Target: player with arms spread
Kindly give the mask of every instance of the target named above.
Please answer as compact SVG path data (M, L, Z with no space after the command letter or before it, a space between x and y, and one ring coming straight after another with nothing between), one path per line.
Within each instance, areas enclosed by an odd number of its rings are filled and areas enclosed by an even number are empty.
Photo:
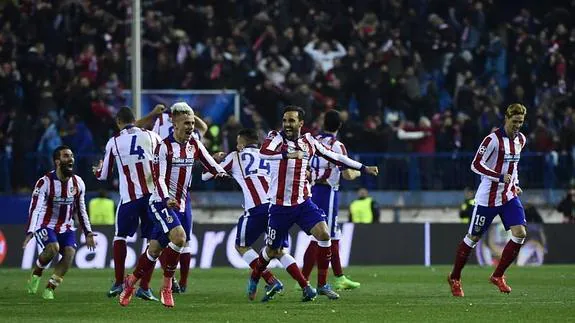
M312 195L311 199L327 216L327 222L331 240L331 263L333 272L336 277L334 287L337 290L360 288L360 283L352 281L344 275L339 254L339 241L341 237L341 232L338 223L339 195L338 196L340 176L347 180L353 180L362 174L359 171L347 168L341 171L340 167L324 158L317 155L310 160L312 188L311 189ZM334 110L330 110L325 114L324 121L324 132L315 137L317 140L329 149L337 153L342 154L347 156L347 151L343 143L337 140L337 133L341 126L342 122L338 111ZM312 237L309 245L304 255L304 261L302 272L307 281L309 276L316 262L318 246L318 242Z
M126 238L134 235L140 224L141 237L149 240L154 226L147 213L150 195L154 188L152 174L153 152L162 140L156 133L135 126L135 118L131 109L123 106L116 115L116 123L120 131L117 135L109 139L106 147L104 160L100 161L99 165L93 169L95 176L102 181L108 179L112 173L115 164L119 174L119 188L121 199L117 210L113 250L115 281L108 293L108 297L113 297L121 294L125 268L125 262L127 253ZM149 286L149 280L142 279L141 288L136 292L137 296L146 300L157 300L153 295Z
M340 297L327 283L327 273L331 256L331 240L324 213L311 199L310 188L306 175L306 170L310 161L316 154L339 166L344 166L376 176L379 169L375 166L366 166L343 155L331 151L319 142L309 133L301 135L301 131L304 121L304 111L299 107L289 106L284 109L283 120L283 132L271 131L260 150L262 158L271 160L271 179L269 196L272 204L270 208L270 216L268 227L267 245L258 258L258 273L262 272L272 258L281 258L284 253L282 245L289 233L288 231L293 224L297 223L300 228L318 240L318 291L311 287L298 269L296 279L303 290L303 301L314 300L317 294L325 295L332 300Z
M461 272L467 261L469 255L481 237L486 231L495 217L499 215L506 230L511 230L512 237L503 250L501 259L490 280L502 293L510 293L511 289L506 282L504 273L517 256L526 236L526 223L524 209L518 197L522 191L519 186L518 175L518 165L520 154L526 143L526 137L519 131L524 122L526 109L523 105L516 103L510 105L506 110L504 127L499 129L485 137L478 150L471 165L471 169L481 176L481 182L475 196L475 205L469 227L468 233L458 245L454 266L448 280L453 296L463 297L464 293L461 284Z
M174 133L163 140L161 144L157 146L154 155L154 163L153 176L155 188L150 198L149 215L156 222L148 249L139 257L138 262L133 274L127 276L124 282L124 289L120 296L120 303L123 307L128 305L133 295L135 283L153 268L160 253L165 253L164 276L163 284L160 294L160 302L167 307L174 307L172 292L172 279L178 263L180 254L185 245L188 238L186 232L190 231L182 226L191 224L181 223L188 218L186 214L187 192L192 176L192 168L195 161L199 159L210 171L217 173L217 177L226 176L225 172L209 154L201 142L192 138L194 127L194 115L191 111L173 112Z
M53 151L53 159L56 169L46 174L36 182L29 210L29 220L23 248L25 248L31 239L35 237L37 244L42 250L34 266L31 277L27 284L28 293L36 294L44 268L59 254L63 255L61 259L56 265L54 271L42 295L44 299L54 299L54 290L61 284L66 273L72 264L74 258L76 246L76 235L74 225L74 215L76 215L86 238L87 245L92 251L95 247L94 237L86 210L85 199L86 186L81 178L73 173L74 161L74 154L68 146L60 146Z

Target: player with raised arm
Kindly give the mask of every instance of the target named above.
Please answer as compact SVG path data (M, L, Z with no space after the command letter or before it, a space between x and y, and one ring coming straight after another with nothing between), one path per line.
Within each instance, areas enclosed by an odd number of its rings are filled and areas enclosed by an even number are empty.
M29 209L29 219L23 249L34 236L38 245L42 250L35 263L30 279L27 283L27 292L33 295L37 292L44 268L59 254L63 256L55 266L54 271L42 295L43 299L54 299L54 291L61 284L66 273L72 264L76 249L76 234L74 224L74 216L76 215L86 239L86 243L92 251L95 247L95 242L85 204L85 194L86 188L82 178L74 174L73 170L74 164L74 154L68 146L60 146L53 151L53 159L55 169L42 177L36 182Z
M184 213L190 217L186 221L190 223L189 227L190 231L186 232L188 239L187 245L182 251L180 255L180 280L178 281L174 275L172 283L172 291L175 293L184 293L187 288L187 281L190 269L191 255L191 248L189 239L191 234L191 223L192 213L189 193L186 205L190 210ZM153 127L153 131L157 133L161 138L165 138L173 133L172 111L177 110L183 111L186 110L192 110L186 102L175 102L167 112L164 108L163 111L156 120ZM196 140L201 141L207 129L207 124L200 118L194 114L195 125L194 126L194 131L192 135ZM149 280L149 277L145 277L141 280L144 281ZM163 259L161 255L159 261L163 264Z
M249 266L253 269L257 269L258 261L258 253L252 249L252 245L260 236L266 232L269 215L269 197L268 199L270 168L269 162L260 158L258 133L253 129L241 129L237 137L237 150L227 155L220 164L234 178L241 188L244 196L244 213L238 221L235 247ZM266 282L266 294L261 301L268 301L275 294L283 289L283 285L268 269L261 274ZM294 269L297 265L294 258L288 254L284 254L279 260L290 274L294 274ZM249 300L255 300L259 276L254 276L249 281L247 292ZM202 177L205 181L214 177L213 173L205 172ZM282 246L288 247L287 239ZM218 152L216 159L220 156Z
M258 259L257 273L261 273L272 258L281 258L284 253L282 246L283 242L288 237L290 227L297 223L301 229L318 240L318 291L310 286L297 267L296 279L303 290L303 301L314 300L317 294L324 295L331 299L336 299L340 296L333 291L327 282L327 273L331 256L331 240L324 213L310 198L310 189L306 174L306 170L310 161L316 154L339 166L345 166L376 176L379 169L375 166L366 166L343 155L331 151L319 142L309 133L301 135L301 129L304 122L304 111L300 107L289 106L284 109L282 124L284 128L282 132L271 131L261 147L260 152L262 158L270 160L271 172L271 179L269 196L271 202L267 236L267 246L262 251Z
M461 272L466 263L471 252L490 225L495 217L499 215L506 230L511 230L512 236L504 249L499 263L490 278L490 282L497 286L502 293L510 293L511 289L506 282L504 273L517 256L526 236L526 223L524 209L518 197L522 191L519 186L518 173L518 165L520 154L526 143L526 137L519 131L524 122L526 109L522 104L516 103L507 107L504 126L485 137L474 157L471 167L472 171L481 175L481 181L475 196L475 205L467 234L458 246L453 271L448 275L448 280L453 296L463 297L464 293L461 284Z
M180 254L187 241L186 232L190 232L183 227L186 217L187 189L190 185L193 163L199 159L204 166L216 173L216 177L227 176L224 170L210 155L202 143L192 137L194 126L194 115L192 110L188 111L173 111L174 132L166 138L156 148L154 155L154 166L153 170L154 190L150 198L149 211L149 216L154 219L155 225L149 247L139 258L135 270L124 281L124 289L119 298L121 306L127 306L131 300L134 290L134 284L153 268L160 253L165 253L164 276L163 283L160 294L160 302L167 307L174 307L174 302L172 292L172 279L178 263Z
M113 253L115 277L115 281L108 293L108 297L113 297L121 294L123 284L127 251L127 238L135 234L140 225L141 237L150 240L154 224L148 216L149 197L154 188L152 174L153 152L162 140L156 133L135 126L135 118L131 109L127 107L121 107L116 116L116 124L121 131L109 140L106 146L104 159L93 170L97 179L102 181L108 179L112 173L115 163L119 176L119 189L121 198L116 215L115 233L113 243ZM136 294L139 297L146 300L158 300L153 295L149 285L149 281L143 280Z
M339 241L341 236L341 232L338 223L339 196L338 196L340 176L347 180L353 180L362 174L359 171L347 168L342 170L340 167L324 158L317 155L310 160L311 172L312 191L311 199L327 216L327 223L331 239L331 263L333 272L336 278L333 286L335 290L351 289L360 288L360 283L352 281L344 275L339 254ZM334 110L330 110L325 114L324 121L324 132L315 137L317 140L329 149L337 153L348 156L344 144L337 140L337 133L341 126L342 122L338 111ZM304 255L304 261L302 271L305 278L309 281L309 276L316 262L318 246L318 242L312 237L309 245Z

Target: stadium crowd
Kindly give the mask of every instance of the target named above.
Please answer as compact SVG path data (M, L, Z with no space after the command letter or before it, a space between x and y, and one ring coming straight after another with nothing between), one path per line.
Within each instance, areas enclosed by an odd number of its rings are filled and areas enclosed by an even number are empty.
M265 131L279 126L281 106L291 104L303 107L307 112L306 126L314 133L322 127L322 113L330 109L339 109L346 121L340 133L341 139L352 152L413 152L422 153L475 151L481 138L502 123L504 106L512 102L521 102L529 109L524 130L530 140L527 151L564 154L571 161L575 155L575 28L572 23L575 12L575 1L383 0L379 1L233 0L192 1L157 0L142 2L142 25L143 87L149 89L238 89L242 96L242 123ZM0 19L0 153L21 160L32 151L47 156L60 142L71 146L77 154L100 153L114 128L113 114L124 101L122 91L130 86L130 1L61 1L21 0L3 2ZM237 121L231 120L219 134L233 139L240 128ZM13 187L21 187L20 175L27 171L21 163L13 163Z

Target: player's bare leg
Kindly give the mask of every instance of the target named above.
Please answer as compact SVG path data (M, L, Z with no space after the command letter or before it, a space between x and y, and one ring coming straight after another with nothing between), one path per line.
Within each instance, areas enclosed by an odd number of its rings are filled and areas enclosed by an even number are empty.
M451 272L447 278L453 296L459 297L463 297L464 294L461 282L461 273L468 260L470 254L473 249L476 245L480 238L479 236L475 236L467 234L464 238L459 244L457 250L453 268Z
M69 246L64 248L61 259L55 267L54 272L49 281L43 294L43 299L54 299L54 291L62 282L64 277L68 270L72 265L75 254L75 249Z
M36 262L34 265L31 276L27 283L27 290L29 294L35 294L38 289L41 277L45 268L59 252L59 246L57 242L55 242L47 245L38 257Z
M317 289L319 294L327 296L330 299L337 299L341 296L332 290L330 285L327 282L327 276L331 259L331 240L328 227L326 221L319 221L310 231L310 232L318 242L317 264L318 270L318 274Z
M506 245L502 253L502 255L498 265L490 278L490 282L497 286L500 291L504 293L511 293L511 288L506 282L504 274L506 270L516 258L521 248L525 241L526 234L526 230L524 225L517 225L511 227L512 237Z

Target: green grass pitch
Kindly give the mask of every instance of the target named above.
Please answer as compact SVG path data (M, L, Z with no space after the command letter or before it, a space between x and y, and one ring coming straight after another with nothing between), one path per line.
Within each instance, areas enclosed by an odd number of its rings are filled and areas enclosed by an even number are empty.
M30 272L16 269L0 269L0 321L5 322L186 322L377 322L468 321L515 322L575 322L575 266L547 266L522 268L513 266L508 272L508 282L513 289L510 295L502 294L487 281L492 269L468 265L463 274L464 299L451 297L446 278L450 266L437 266L428 268L417 266L351 267L346 269L346 273L362 284L361 288L353 291L341 291L341 300L331 301L324 297L319 297L313 302L303 304L300 300L302 294L294 289L294 283L284 270L275 267L274 271L285 284L284 294L265 304L248 301L245 292L248 270L220 268L206 270L192 269L187 294L175 295L176 308L169 309L156 302L147 302L134 298L128 308L121 308L116 300L105 297L113 276L113 270L86 270L72 269L56 292L56 300L46 301L41 298L41 290L35 295L27 295L24 286ZM152 285L157 296L160 275L157 270ZM49 268L44 274L41 289L52 273ZM264 287L260 284L258 300Z

